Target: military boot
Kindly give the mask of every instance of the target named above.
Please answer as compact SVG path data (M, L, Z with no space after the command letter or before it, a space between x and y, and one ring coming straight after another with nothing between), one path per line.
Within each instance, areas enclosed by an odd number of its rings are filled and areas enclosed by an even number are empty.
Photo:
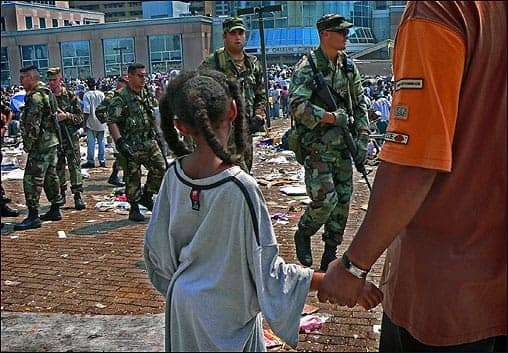
M59 207L63 207L65 205L66 201L66 189L61 189L61 193L59 194L58 198L55 202L55 204L59 206Z
M74 194L74 199L75 209L78 210L82 210L86 209L86 205L81 196L81 193L78 192Z
M311 240L311 235L307 234L299 228L296 232L294 236L294 240L296 249L296 254L299 261L302 265L308 267L312 266Z
M325 246L321 261L320 270L320 271L325 272L327 271L329 264L333 261L337 259L336 254L337 250L337 246L333 246L325 243Z
M142 193L139 203L144 206L149 210L152 211L154 205L153 200L153 193L146 192L146 190Z
M58 221L62 219L62 214L60 210L60 206L56 203L51 205L50 210L46 213L40 216L40 220L45 221Z
M113 174L109 177L108 182L109 184L120 187L126 186L125 185L120 179L117 174Z
M139 209L139 207L137 203L130 203L129 220L131 220L137 222L143 222L145 219L143 215L141 213Z
M19 211L11 208L7 203L2 202L0 207L1 213L1 217L16 217L19 215Z
M41 220L39 217L37 208L29 208L28 210L29 212L27 218L25 219L20 223L14 225L14 231L19 231L31 229L40 228L41 226Z

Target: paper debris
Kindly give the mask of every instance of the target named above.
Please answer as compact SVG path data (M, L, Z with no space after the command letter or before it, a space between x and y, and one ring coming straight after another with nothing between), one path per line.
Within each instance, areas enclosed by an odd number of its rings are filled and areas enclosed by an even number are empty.
M324 323L329 320L330 316L331 315L325 314L311 314L313 315L309 315L303 316L300 320L300 333L307 333L316 331L320 330L323 326Z
M269 328L263 329L263 331L266 348L273 348L282 346L283 344L282 340L274 334L272 330Z
M285 186L280 188L280 191L285 194L291 196L295 196L302 195L300 196L306 195L306 188L304 185L301 185L297 186Z
M6 280L4 281L5 285L12 286L16 286L20 284L21 284L21 282L15 281Z
M66 233L63 231L58 231L57 234L58 234L58 238L62 239L67 238Z
M98 303L95 305L96 307L101 309L106 307L107 306L100 303Z
M373 329L374 333L378 333L378 335L381 331L381 325L373 325Z
M319 309L318 307L306 304L305 303L303 310L302 315L308 315L316 313Z
M20 237L16 235L14 235L9 237L12 239L17 239Z

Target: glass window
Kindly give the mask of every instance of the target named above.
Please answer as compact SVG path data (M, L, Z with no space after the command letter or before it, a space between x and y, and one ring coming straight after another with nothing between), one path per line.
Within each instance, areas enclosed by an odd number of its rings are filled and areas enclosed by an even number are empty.
M46 28L46 19L44 18L39 18L39 28L43 29Z
M91 62L89 41L70 41L60 43L62 59L63 74L66 79L74 79L78 78L83 79L91 78Z
M11 78L10 73L9 62L7 52L7 47L1 47L0 58L0 83L2 87L11 85L10 84Z
M54 28L58 27L58 19L52 19L52 27Z
M182 66L182 55L181 36L179 33L174 35L163 35L149 36L150 69L151 73L162 72L168 72L173 69L180 69Z
M43 44L39 44L37 45L28 45L20 47L21 51L22 67L30 65L34 65L38 68L40 73L43 78L49 65L48 56L48 49L47 45Z
M2 16L0 19L0 27L1 31L6 31L5 18Z
M32 17L30 16L26 16L25 19L25 23L26 29L31 29L33 28Z
M70 21L68 20L64 20L64 26L70 26Z
M134 47L134 38L116 38L114 39L103 39L103 46L105 66L105 72L106 76L120 75L120 71L126 74L128 65L135 62ZM120 69L122 62L123 64L122 69ZM118 48L126 48L121 50Z

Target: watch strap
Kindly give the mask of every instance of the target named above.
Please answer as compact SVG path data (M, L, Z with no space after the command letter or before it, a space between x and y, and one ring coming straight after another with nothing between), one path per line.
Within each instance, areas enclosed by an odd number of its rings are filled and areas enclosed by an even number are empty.
M341 261L344 266L346 270L356 277L361 279L365 279L370 270L364 270L360 268L350 261L350 260L346 254L344 253L341 259Z

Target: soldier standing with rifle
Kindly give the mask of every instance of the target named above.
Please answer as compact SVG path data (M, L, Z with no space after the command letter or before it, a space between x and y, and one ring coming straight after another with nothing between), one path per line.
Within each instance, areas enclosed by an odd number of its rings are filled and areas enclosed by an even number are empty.
M158 139L153 109L158 104L155 97L151 95L145 85L146 70L144 65L136 63L129 66L127 87L122 90L113 97L109 105L107 121L109 130L115 142L116 147L121 156L127 195L130 206L129 219L138 222L144 221L144 217L139 210L139 203L151 210L153 206L152 196L158 192L165 172L165 160ZM141 165L148 169L148 175L145 185L141 191Z
M243 160L240 165L248 174L251 171L253 162L253 149L252 134L263 130L263 126L265 122L266 116L265 108L266 102L265 88L261 64L255 56L247 54L244 50L246 39L245 33L246 28L242 19L235 17L229 17L223 23L223 31L224 47L218 49L201 63L200 69L215 70L222 72L229 78L234 78L238 80L245 102L246 116L247 118L246 125L249 131L246 141L246 147ZM228 148L231 150L234 146L233 139L230 139ZM233 132L230 136L234 136Z
M298 229L294 237L298 260L305 266L312 266L311 237L324 225L323 239L325 247L320 266L320 271L326 271L330 262L336 259L336 250L342 239L348 216L350 199L352 192L352 157L357 167L364 165L369 137L367 109L362 90L360 75L352 60L347 57L344 51L347 38L348 29L354 25L346 21L344 17L334 14L328 14L319 19L317 25L320 37L320 46L301 59L296 65L290 87L290 109L295 121L296 144L301 150L301 161L305 168L305 181L308 194L312 201L299 221ZM316 86L316 74L321 74L336 102L335 108L322 94L322 87ZM354 122L350 122L350 116L354 117Z
M67 180L65 170L66 163L68 167L71 190L74 196L75 210L84 210L86 206L81 196L83 192L82 178L80 162L79 139L77 132L84 120L84 115L80 107L79 101L76 95L63 86L63 79L60 73L60 67L48 68L48 85L52 92L55 96L58 104L58 111L57 115L63 139L61 148L58 155L57 172L60 181L61 207L65 204L67 185Z
M28 66L20 70L20 80L27 93L21 119L21 129L23 140L23 147L28 156L23 182L26 204L28 208L28 217L22 222L15 225L13 230L25 230L41 227L41 219L38 212L40 195L43 187L47 197L51 204L51 208L48 214L50 219L56 221L62 218L58 203L59 199L59 182L56 170L57 160L57 150L61 140L60 132L57 117L57 103L53 94L41 80L36 66Z

